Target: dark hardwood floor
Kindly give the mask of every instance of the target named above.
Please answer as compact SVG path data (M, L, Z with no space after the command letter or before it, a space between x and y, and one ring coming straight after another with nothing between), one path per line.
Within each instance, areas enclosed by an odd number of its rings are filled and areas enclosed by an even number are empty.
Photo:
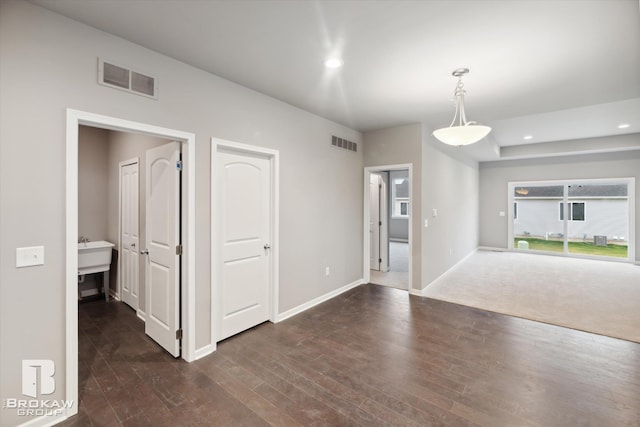
M266 323L220 343L216 353L190 364L172 358L144 334L144 324L123 303L98 301L79 305L80 413L63 424L70 426L120 426L317 425L492 426L640 426L640 344L633 343L424 298L409 296L406 291L366 284L279 324Z

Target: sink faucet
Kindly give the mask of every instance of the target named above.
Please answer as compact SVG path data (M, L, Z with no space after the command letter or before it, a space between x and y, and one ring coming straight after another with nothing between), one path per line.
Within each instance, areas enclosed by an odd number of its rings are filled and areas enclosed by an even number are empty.
M86 245L87 242L89 242L89 238L83 236L79 236L81 237L79 238L78 243L84 243Z

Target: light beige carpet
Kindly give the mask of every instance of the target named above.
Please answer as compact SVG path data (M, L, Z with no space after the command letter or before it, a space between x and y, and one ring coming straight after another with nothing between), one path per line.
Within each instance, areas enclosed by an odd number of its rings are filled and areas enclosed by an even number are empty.
M492 311L636 342L640 342L640 266L631 264L509 252L478 251L426 288L422 294L427 297Z

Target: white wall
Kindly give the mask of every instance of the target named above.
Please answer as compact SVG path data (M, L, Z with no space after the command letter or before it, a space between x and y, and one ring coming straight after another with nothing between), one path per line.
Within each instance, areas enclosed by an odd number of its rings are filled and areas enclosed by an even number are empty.
M468 159L455 147L444 146L433 138L430 130L420 124L412 124L369 132L364 135L365 166L375 166L408 163L413 164L413 174L411 200L412 230L413 289L419 291L425 287L470 253L476 249L478 244L478 190L479 182L477 162ZM432 217L433 209L437 209L439 215ZM424 228L424 219L429 220L429 226Z
M79 130L78 139L78 236L88 238L93 241L108 239L107 189L108 185L108 166L106 160L108 156L108 131L101 129L91 128L82 126Z
M536 159L495 162L488 162L480 164L480 246L503 248L508 248L508 233L507 222L511 218L498 216L500 211L507 211L508 197L508 190L507 186L509 181L520 182L550 180L569 180L636 177L635 192L635 245L636 261L640 255L640 224L639 220L640 210L640 150L625 152L542 158ZM640 135L635 134L635 138L640 139Z
M63 399L65 390L65 280L65 110L69 108L195 133L196 169L196 296L196 350L210 343L210 140L211 136L281 150L280 312L285 311L362 278L362 154L330 148L331 134L361 143L360 133L128 42L20 0L0 1L0 269L1 399L21 396L20 368L22 359L52 359L56 365L56 390L50 399ZM98 56L147 70L160 78L157 101L96 84ZM15 248L44 244L46 264L38 267L15 269ZM27 421L6 409L1 409L2 425L11 426ZM331 276L324 276L324 266L331 266Z
M413 164L411 187L411 215L413 219L412 228L412 285L415 290L422 290L421 279L421 266L422 262L421 253L421 234L420 230L422 181L421 176L422 164L421 160L422 128L421 124L411 124L364 133L364 167L403 164Z
M429 128L423 127L422 174L422 219L419 225L422 231L422 283L424 288L476 249L478 245L479 233L479 223L478 214L479 198L478 194L479 182L478 163L465 157L464 148L447 146L434 139ZM424 227L424 219L428 219L428 227ZM435 208L438 215L432 214Z

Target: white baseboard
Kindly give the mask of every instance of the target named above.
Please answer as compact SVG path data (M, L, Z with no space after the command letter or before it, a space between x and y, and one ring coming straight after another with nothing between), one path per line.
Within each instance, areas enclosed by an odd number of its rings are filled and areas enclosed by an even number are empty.
M209 355L215 352L217 347L217 343L212 343L196 350L195 353L193 361L200 359Z
M277 323L302 312L311 308L328 300L360 285L364 283L364 279L359 279L351 283L328 293L314 299L291 309L283 313L278 314L277 318L275 323Z
M422 290L418 290L411 288L413 289L409 289L409 291L408 291L410 295L421 296L425 296L422 294Z
M486 246L480 246L476 249L479 250L481 250L499 252L506 252L510 250L507 248L494 247Z
M59 415L53 416L42 416L35 418L30 419L24 423L17 425L20 427L47 427L59 424L60 423L74 415L77 414L77 410L72 413L71 414L68 409L65 413ZM75 406L77 407L77 403Z
M146 313L143 311L139 309L137 309L136 312L137 317L141 319L142 321L146 323Z
M424 292L428 286L432 285L437 282L455 268L477 252L481 248L479 247L472 251L453 265L451 267L441 274L435 279L420 290L415 290L411 293L414 295L425 296Z

